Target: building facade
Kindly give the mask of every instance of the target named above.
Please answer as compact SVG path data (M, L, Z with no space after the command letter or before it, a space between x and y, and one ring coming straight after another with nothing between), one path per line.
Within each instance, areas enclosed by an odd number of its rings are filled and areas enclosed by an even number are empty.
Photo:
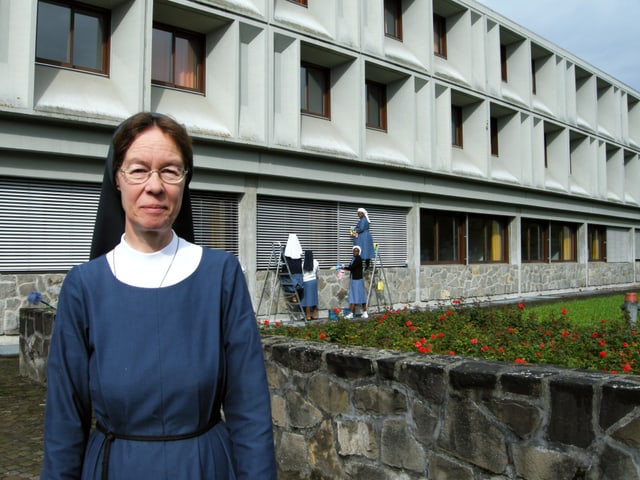
M54 298L65 271L87 258L108 142L116 125L139 110L167 113L186 126L194 140L195 168L192 186L197 243L234 252L242 262L257 307L275 250L293 232L321 263L321 309L341 305L348 285L327 268L351 260L350 227L357 223L357 207L368 209L373 235L395 305L420 305L456 298L495 298L637 285L640 270L640 93L472 0L0 0L0 292L0 334L16 331L17 310L33 287Z

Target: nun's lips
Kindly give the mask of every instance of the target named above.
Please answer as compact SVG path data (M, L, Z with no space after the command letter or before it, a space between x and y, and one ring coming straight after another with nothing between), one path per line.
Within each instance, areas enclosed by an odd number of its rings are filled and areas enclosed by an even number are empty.
M161 213L167 210L169 208L168 207L164 205L153 204L151 205L142 205L139 209L148 213Z

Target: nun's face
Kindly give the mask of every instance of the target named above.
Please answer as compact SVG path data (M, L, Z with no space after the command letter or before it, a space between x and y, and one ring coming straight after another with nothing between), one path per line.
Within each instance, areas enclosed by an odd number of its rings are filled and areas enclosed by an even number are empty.
M163 182L158 172L162 169L173 168L183 169L184 163L180 151L173 140L157 127L152 127L139 135L131 144L124 157L121 169L116 176L116 184L121 193L122 204L125 214L125 234L128 242L134 246L138 242L149 244L159 244L168 243L171 238L171 228L180 210L185 186L184 179L176 184ZM138 184L127 183L122 170L129 171L135 169L154 171L146 182Z
M360 211L358 211L357 214L359 218L362 218L364 215L364 213Z

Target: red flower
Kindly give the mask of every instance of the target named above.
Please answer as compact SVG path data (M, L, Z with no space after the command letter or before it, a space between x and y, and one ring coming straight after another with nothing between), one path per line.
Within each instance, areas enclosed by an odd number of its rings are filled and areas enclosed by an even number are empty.
M562 331L562 336L566 338L567 336L568 338L568 332L565 330Z
M443 338L444 337L444 333L440 332L439 331L438 336L439 338Z
M426 343L427 339L426 341L426 337L425 339L424 337L420 339L420 341L422 344Z
M514 333L514 328L510 327L508 330L509 333L512 334Z
M436 334L434 334L432 333L430 337L432 339L436 339Z
M453 351L449 351L449 355L451 356L455 355L455 352Z
M422 345L419 341L415 341L414 343L414 347L417 349L419 349L423 346Z
M336 307L333 308L333 313L338 314L342 312L342 310L340 308Z
M473 338L469 341L471 341L471 344L476 345L477 343L477 339L475 338Z
M567 313L567 309L566 308L562 308L561 310L561 314L564 315L568 314Z
M522 358L518 357L515 359L515 363L520 364L524 363L524 360Z
M445 315L440 315L440 320L444 320L445 319Z
M628 343L627 342L623 342L622 345L623 348L627 348L628 347Z
M540 343L539 346L540 349L544 349L545 348L545 344L544 343Z
M269 320L264 320L263 323L263 325L268 326L269 324Z
M632 368L630 364L627 362L622 366L622 370L626 372L632 371L631 370Z
M321 339L325 339L326 337L326 333L323 332L319 334L319 338Z
M461 301L458 299L454 299L450 302L454 305L460 305Z
M276 321L275 324L275 326L280 326L280 322L278 321Z
M381 320L385 320L387 319L387 315L385 314L383 314L381 318L383 319Z
M408 327L410 327L412 325L412 321L411 320L407 320L409 321L406 321L405 325Z
M601 358L605 358L607 355L606 351L600 351L599 355Z
M520 302L519 304L518 302L518 308L522 310L523 308L524 310L524 303Z

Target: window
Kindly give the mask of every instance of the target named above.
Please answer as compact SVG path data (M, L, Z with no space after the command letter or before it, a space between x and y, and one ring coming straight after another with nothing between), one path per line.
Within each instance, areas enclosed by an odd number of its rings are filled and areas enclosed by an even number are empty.
M495 156L499 156L498 128L498 119L495 117L490 117L490 137L491 151L491 155Z
M550 248L550 261L563 262L575 261L577 256L577 244L576 240L577 236L577 230L575 225L556 223L551 223L549 228Z
M256 262L258 270L273 268L272 247L279 243L284 247L289 233L293 232L297 234L303 248L311 250L323 269L351 260L353 240L348 231L357 223L357 208L362 207L367 209L371 222L371 232L374 242L378 244L378 253L382 262L385 267L403 267L407 259L407 218L408 212L407 208L376 205L350 204L293 197L289 198L259 195L257 199L257 227Z
M550 222L539 220L523 220L522 225L521 239L522 245L522 262L535 262L539 261L550 262L572 262L576 261L577 255L577 228L575 224L556 222Z
M501 74L501 78L503 82L507 82L508 81L507 70L507 57L506 46L504 45L500 45L500 54Z
M307 5L307 0L287 0L291 2L291 3L295 3L306 7Z
M546 239L546 230L545 225L541 222L523 220L521 226L521 248L522 262L542 262L546 260L548 249L544 248L548 242Z
M425 210L420 210L420 257L421 263L463 263L464 259L465 218L463 214L434 212Z
M204 38L197 34L181 30L166 25L154 24L152 42L152 80L154 84L204 93Z
M75 69L108 74L110 16L108 11L74 2L53 2L40 0L38 4L36 50L36 61L42 63Z
M330 70L327 68L302 62L300 71L301 105L301 112L307 114L330 118L330 87L329 83L330 75Z
M463 130L462 111L462 107L454 105L452 105L451 109L451 113L452 117L451 122L452 132L451 130L452 138L452 145L463 148Z
M387 129L386 106L386 85L366 80L367 109L367 117L366 124L367 128L378 129L386 131Z
M434 45L433 50L435 54L446 59L447 57L446 25L446 19L440 15L434 14L433 17L433 23Z
M493 217L475 216L469 216L468 221L468 237L469 263L482 263L505 262L508 250L507 239L507 224L506 220Z
M384 0L384 30L386 36L402 41L402 19L401 0Z
M465 253L468 249L467 263L507 262L508 245L507 241L508 219L501 217L486 216L421 210L420 215L420 256L422 264L435 263L465 263Z
M599 261L603 262L606 261L606 227L595 225L588 225L587 231L588 239L588 261Z

